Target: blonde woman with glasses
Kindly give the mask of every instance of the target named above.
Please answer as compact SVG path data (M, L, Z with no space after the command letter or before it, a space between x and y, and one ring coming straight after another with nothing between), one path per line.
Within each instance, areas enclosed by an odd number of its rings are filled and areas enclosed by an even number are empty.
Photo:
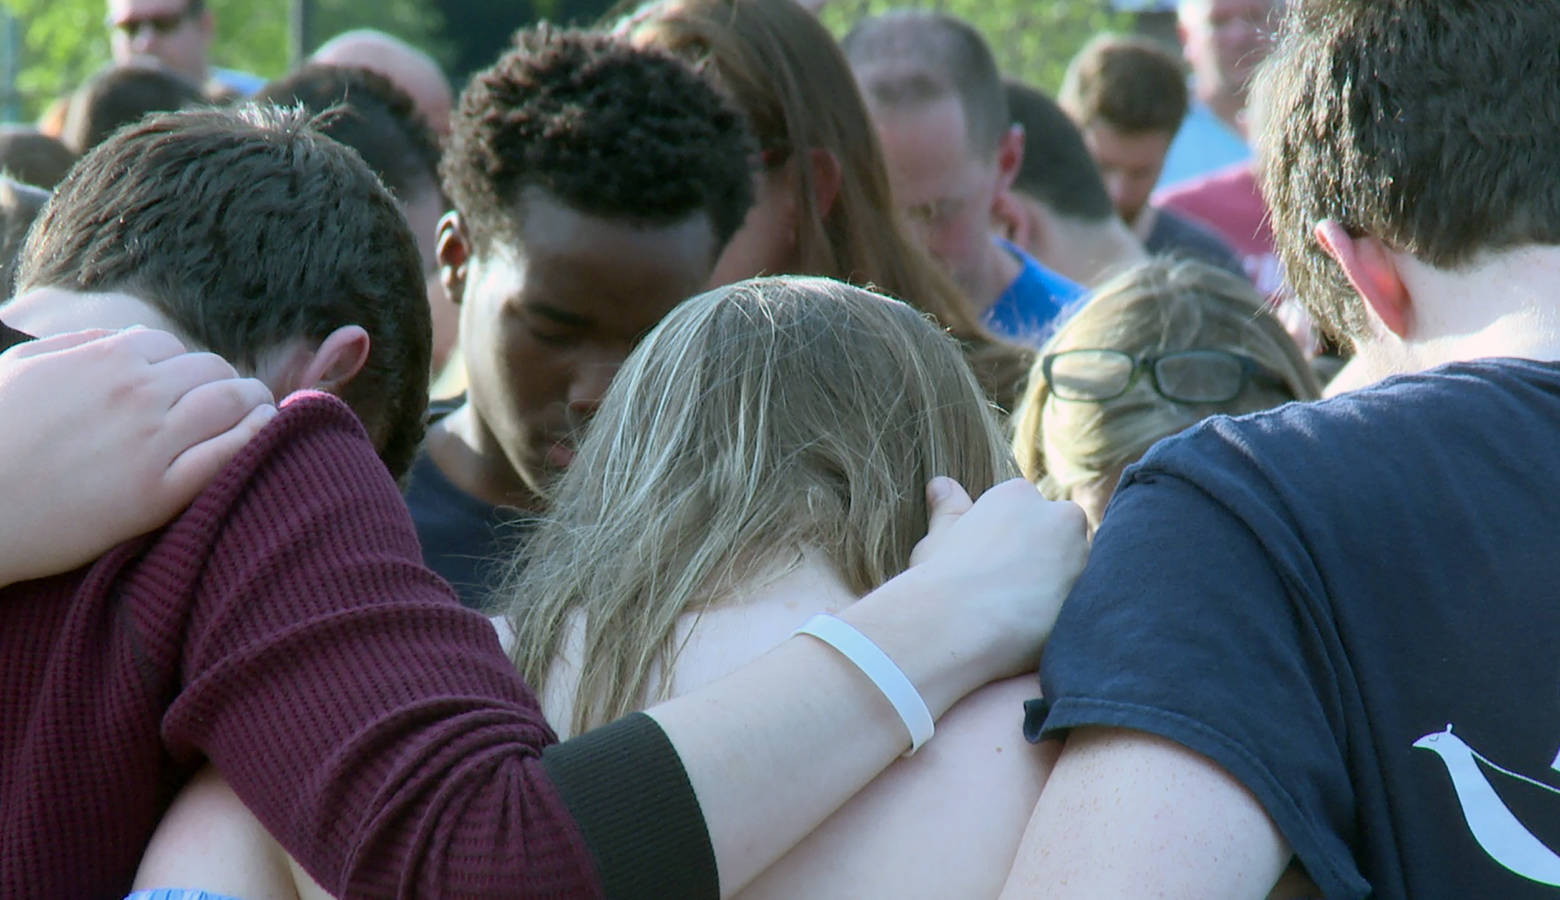
M933 476L952 475L974 495L1018 473L991 409L955 342L903 303L818 277L750 280L707 293L680 306L641 344L618 375L556 495L550 516L529 541L506 586L514 659L553 723L576 733L721 677L776 645L817 614L839 610L908 566L928 513L924 487ZM1020 735L1021 705L1035 690L1033 675L988 686L950 710L925 748L894 765L742 893L746 897L995 897L1054 755L1051 747L1029 746ZM1081 564L1066 547L1035 548Z
M1200 262L1160 257L1110 280L1043 348L1013 423L1013 450L1025 474L1053 499L1071 499L1084 508L1091 530L1097 528L1122 472L1157 442L1215 414L1239 415L1319 397L1319 382L1297 345L1247 282Z

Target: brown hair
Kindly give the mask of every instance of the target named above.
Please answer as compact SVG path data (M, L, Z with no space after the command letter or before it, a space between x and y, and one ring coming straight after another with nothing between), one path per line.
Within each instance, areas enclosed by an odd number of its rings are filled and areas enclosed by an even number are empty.
M1083 128L1098 123L1126 134L1155 133L1176 134L1188 109L1186 74L1181 60L1156 41L1143 37L1101 34L1084 46L1068 65L1057 101Z
M265 353L294 338L323 339L339 327L358 324L370 335L369 359L339 394L360 416L387 466L398 477L409 467L423 433L431 339L430 315L416 243L395 201L356 153L321 134L305 112L266 106L231 110L203 109L153 115L112 135L71 170L28 238L18 277L18 288L57 287L87 292L120 290L136 295L166 315L187 338L241 368L253 368Z
M1433 3L1402 0L1309 0L1292 4L1275 51L1260 74L1256 89L1269 105L1261 145L1262 180L1273 215L1277 249L1299 298L1334 336L1363 337L1369 334L1364 306L1340 269L1313 237L1316 222L1333 218L1354 234L1368 234L1431 265L1450 269L1470 262L1481 251L1560 242L1560 156L1554 147L1560 104L1560 80L1553 65L1560 42L1560 17L1552 0L1482 0L1476 3Z
M658 45L706 66L711 75L747 115L768 164L777 166L812 149L826 150L841 164L840 192L826 215L819 214L810 165L797 165L798 223L796 273L829 277L878 290L928 313L966 346L968 358L991 398L1010 409L1031 357L1030 353L987 334L958 288L907 235L894 207L882 152L861 94L837 43L812 14L790 0L661 0L640 8L617 26L636 40Z

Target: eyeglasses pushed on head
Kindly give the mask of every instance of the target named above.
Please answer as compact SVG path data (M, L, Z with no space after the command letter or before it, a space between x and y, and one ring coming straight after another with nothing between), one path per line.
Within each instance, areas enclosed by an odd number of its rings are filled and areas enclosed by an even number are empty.
M1192 349L1135 357L1123 351L1111 349L1076 349L1046 355L1042 361L1042 373L1053 397L1064 401L1103 402L1122 396L1143 373L1148 372L1153 389L1161 396L1174 402L1198 404L1219 404L1235 399L1250 381L1267 384L1292 393L1288 383L1274 372L1248 356L1218 349Z

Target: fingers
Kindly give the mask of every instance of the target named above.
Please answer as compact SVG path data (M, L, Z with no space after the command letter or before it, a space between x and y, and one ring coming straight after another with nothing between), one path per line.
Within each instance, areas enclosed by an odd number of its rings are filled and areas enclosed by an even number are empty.
M155 364L152 369L160 393L166 397L167 408L171 408L192 391L205 384L239 379L238 372L223 358L208 351L175 355ZM251 404L242 411L246 412L255 404Z
M165 492L159 499L167 503L169 511L179 509L188 504L244 446L276 416L277 408L269 402L251 406L246 414L231 425L188 447L174 458L166 471L163 482ZM264 397L270 398L267 390Z
M6 356L15 359L33 357L72 348L88 342L113 335L118 332L104 329L90 329L82 331L72 332L38 339L19 344L7 351Z
M944 476L939 476L928 483L926 491L929 508L928 527L928 536L932 536L941 529L950 525L973 506L972 500L962 486L954 479Z

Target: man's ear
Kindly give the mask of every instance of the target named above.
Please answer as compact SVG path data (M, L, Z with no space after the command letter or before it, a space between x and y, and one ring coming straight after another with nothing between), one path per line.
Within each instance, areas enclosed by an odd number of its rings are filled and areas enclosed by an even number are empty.
M1017 177L1024 158L1025 146L1025 134L1023 126L1016 123L1010 126L999 141L996 158L998 179L997 184L997 197L1010 190Z
M829 151L821 148L809 149L807 156L811 171L811 178L814 195L813 200L820 220L827 218L838 195L842 180L842 167L837 157Z
M1038 246L1043 238L1043 227L1033 214L1029 206L1010 189L1000 192L995 199L992 216L994 229L1003 237L1034 255L1032 247Z
M208 7L202 9L199 20L197 24L205 39L209 42L214 38L215 32L215 19L213 11Z
M1378 239L1369 235L1356 238L1340 223L1331 219L1324 219L1315 226L1314 235L1325 251L1339 264L1353 288L1366 303L1386 329L1400 337L1406 337L1412 325L1412 298L1403 282L1392 253L1388 247Z
M462 302L466 273L471 251L470 239L460 212L450 211L441 217L437 227L436 252L440 282L450 300L458 306Z
M357 325L348 325L336 329L323 340L316 351L307 359L297 381L297 388L321 390L339 395L367 362L371 348L371 340L365 329Z

